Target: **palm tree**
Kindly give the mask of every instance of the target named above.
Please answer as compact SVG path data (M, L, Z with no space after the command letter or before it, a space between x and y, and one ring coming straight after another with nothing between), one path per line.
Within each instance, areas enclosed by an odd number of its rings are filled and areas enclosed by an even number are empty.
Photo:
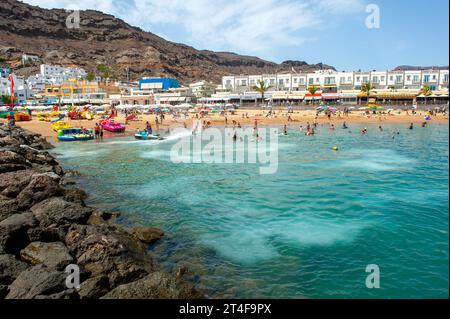
M361 89L362 94L366 95L367 97L367 102L369 102L370 93L374 90L374 86L369 82L364 84L363 85Z
M259 80L257 86L253 86L252 89L255 91L260 93L262 98L262 102L264 105L264 100L265 94L269 89L270 87L265 81Z
M310 86L308 89L309 92L312 96L312 104L314 104L314 96L317 92L319 89L319 87L315 86Z
M425 99L425 104L427 104L427 98L433 94L433 92L429 86L428 85L424 85L420 92L420 95L424 95Z

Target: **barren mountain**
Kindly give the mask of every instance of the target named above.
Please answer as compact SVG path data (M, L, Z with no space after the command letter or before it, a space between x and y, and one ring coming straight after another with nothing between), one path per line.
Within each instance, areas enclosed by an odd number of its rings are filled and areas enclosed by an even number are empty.
M38 64L23 67L17 62L23 53L33 53L38 55L44 63L66 66L79 66L95 74L98 64L108 65L112 77L124 80L129 75L130 81L145 76L167 76L179 78L184 84L197 80L203 79L219 82L223 75L252 73L256 74L289 71L294 67L297 72L333 68L323 64L311 65L301 61L288 61L278 64L253 57L224 52L201 51L186 45L170 42L149 32L144 31L110 15L90 10L80 12L80 29L70 29L66 27L66 20L69 14L63 9L48 10L33 6L14 0L1 0L0 5L0 59L9 61L14 67L15 72L22 75L29 75L38 72Z

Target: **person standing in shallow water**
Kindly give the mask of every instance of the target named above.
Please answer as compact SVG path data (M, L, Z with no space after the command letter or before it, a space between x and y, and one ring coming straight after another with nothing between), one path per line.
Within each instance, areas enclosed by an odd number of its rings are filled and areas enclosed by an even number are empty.
M412 122L409 127L410 130L413 130L414 129L414 125Z

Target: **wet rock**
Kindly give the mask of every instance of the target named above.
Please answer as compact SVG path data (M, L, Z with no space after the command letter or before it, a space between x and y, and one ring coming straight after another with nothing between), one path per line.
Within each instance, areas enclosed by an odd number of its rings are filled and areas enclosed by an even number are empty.
M33 299L39 296L49 296L57 294L67 290L65 283L66 275L64 272L54 270L49 268L44 265L38 265L22 272L9 287L9 292L5 299Z
M200 293L192 285L177 279L171 275L161 272L155 272L143 278L131 283L119 286L105 295L102 299L202 299L205 297Z
M78 293L81 299L98 299L108 293L110 289L109 280L107 276L97 276L99 277L94 277L87 280L81 284Z
M15 256L6 254L4 255L0 255L0 284L7 285L11 284L19 275L22 272L26 270L29 266L25 263L19 260Z
M0 222L0 254L3 253L18 255L19 251L25 247L29 244L29 239L27 233L28 229L35 227L37 225L37 221L33 214L29 212L25 213L13 215L6 219Z
M151 244L159 240L164 236L164 232L162 230L155 228L151 228L139 227L137 228L132 228L131 232L136 238L142 242L147 244Z
M0 195L0 222L13 215L18 213L19 212L19 208L16 200L14 199L8 198L4 196Z
M73 262L73 259L69 252L67 248L63 243L59 242L48 243L38 242L33 242L20 252L21 259L29 264L34 265L43 264L50 268L54 268L62 270L64 268L68 265Z
M66 188L68 189L64 189L64 199L67 201L77 203L83 205L84 205L84 202L88 197L87 193L83 190L79 188Z
M117 227L108 225L102 226L91 226L73 225L67 233L65 242L71 253L76 258L78 266L82 267L94 277L104 275L108 277L111 287L130 282L143 277L149 272L153 270L152 259L147 253L145 246L135 240L133 236Z
M69 202L60 197L55 197L43 201L31 208L31 210L39 221L42 228L49 227L56 224L60 226L75 223L85 224L94 210L93 208L84 207L78 204Z
M28 208L48 198L61 195L63 191L62 187L59 185L58 181L56 181L51 177L45 174L39 174L32 177L30 182L17 196L17 200L20 208Z

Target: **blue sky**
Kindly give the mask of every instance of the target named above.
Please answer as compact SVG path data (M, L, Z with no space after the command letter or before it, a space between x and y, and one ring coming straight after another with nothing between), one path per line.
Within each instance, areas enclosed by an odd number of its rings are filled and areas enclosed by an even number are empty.
M78 0L75 7L72 0L24 0L26 2L46 8L95 9L117 16L131 24L159 35L171 41L188 44L198 49L235 52L241 54L253 55L276 62L287 60L304 60L309 63L321 62L332 65L341 70L355 70L390 69L399 65L449 65L449 0L443 0L232 0ZM366 6L375 3L380 9L380 28L370 29L366 27Z

